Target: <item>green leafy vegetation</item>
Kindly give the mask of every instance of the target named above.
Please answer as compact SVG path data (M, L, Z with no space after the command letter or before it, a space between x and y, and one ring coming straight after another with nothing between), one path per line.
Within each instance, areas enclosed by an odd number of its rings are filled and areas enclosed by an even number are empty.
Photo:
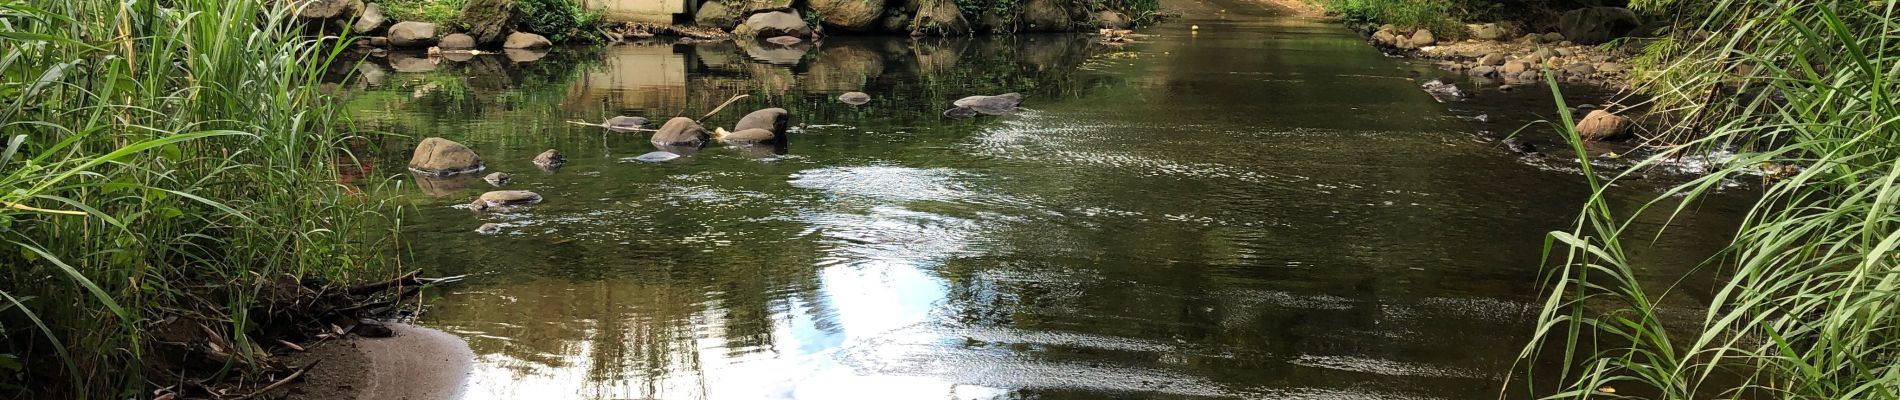
M304 38L279 2L180 0L163 2L0 1L0 110L0 257L6 266L0 275L0 368L20 384L3 390L30 398L137 398L150 396L148 369L151 323L167 316L187 315L225 332L250 332L259 327L251 306L266 283L318 278L345 282L378 268L389 224L380 202L361 195L367 177L343 172L363 170L344 147L355 140L321 78L346 44ZM251 346L249 335L231 335L235 346ZM231 374L249 371L232 365Z
M384 0L379 3L387 17L395 21L410 21L434 23L443 26L453 26L467 0Z
M1552 233L1549 246L1568 250L1553 264L1551 285L1534 344L1525 350L1525 358L1550 350L1569 359L1558 398L1614 397L1595 389L1606 385L1656 398L1876 399L1900 397L1900 280L1900 158L1900 109L1892 94L1900 90L1891 71L1900 70L1900 17L1895 3L1839 0L1704 1L1640 1L1636 6L1683 15L1668 38L1651 46L1642 90L1655 95L1657 107L1680 122L1667 135L1671 144L1630 172L1599 182L1585 157L1580 164L1595 191L1574 230ZM1726 250L1705 263L1718 276L1699 325L1665 324L1660 316L1675 287L1642 287L1636 277L1647 270L1627 256L1625 240L1659 240L1651 233L1635 233L1628 215L1690 212L1699 199L1717 195L1730 182L1762 182L1762 192ZM1684 156L1731 151L1735 155L1712 173L1668 190L1634 211L1614 209L1601 193L1651 166ZM1565 130L1583 155L1576 133Z
M1463 31L1457 21L1453 19L1449 5L1443 1L1431 0L1324 0L1323 7L1330 12L1349 22L1376 24L1390 24L1407 28L1424 28L1441 35L1451 34Z
M582 41L591 41L595 36L595 29L601 24L603 16L600 11L587 9L581 6L577 0L516 0L518 23L517 30L538 33L555 42Z

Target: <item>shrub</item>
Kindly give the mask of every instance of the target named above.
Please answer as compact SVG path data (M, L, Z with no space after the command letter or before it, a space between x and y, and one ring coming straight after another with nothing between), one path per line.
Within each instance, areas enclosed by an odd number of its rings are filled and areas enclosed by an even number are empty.
M433 23L444 26L453 26L457 17L466 3L466 0L385 0L380 3L386 16L395 21L412 21Z
M575 0L516 0L518 20L516 30L538 33L555 42L577 41L591 41L595 36L594 31L602 21L602 13L596 10L589 10L583 7Z

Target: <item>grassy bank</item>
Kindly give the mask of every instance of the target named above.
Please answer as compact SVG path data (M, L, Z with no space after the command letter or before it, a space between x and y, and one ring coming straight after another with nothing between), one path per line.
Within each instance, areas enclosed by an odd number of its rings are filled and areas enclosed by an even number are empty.
M1545 346L1555 346L1577 367L1548 373L1563 376L1560 398L1613 397L1604 387L1654 398L1900 399L1900 276L1900 137L1893 71L1900 70L1900 17L1894 2L1844 1L1709 1L1650 0L1635 2L1645 13L1678 16L1668 37L1650 46L1639 86L1674 123L1656 135L1671 144L1643 164L1654 165L1687 155L1735 152L1722 169L1658 195L1655 204L1685 204L1681 207L1612 208L1596 195L1586 206L1576 229L1552 234L1555 257L1549 296L1538 330L1540 340L1524 354L1540 354ZM1672 288L1637 286L1635 276L1647 268L1625 257L1625 242L1672 238L1630 234L1630 214L1691 212L1696 199L1717 195L1729 181L1759 185L1761 195L1726 250L1704 265L1718 274L1714 295L1698 326L1667 326L1658 317ZM1600 194L1628 175L1592 184Z
M153 325L174 316L208 322L207 330L244 333L259 329L252 308L266 283L318 278L346 282L377 268L388 222L380 204L340 181L356 162L340 149L352 140L346 122L319 80L344 45L302 38L275 2L204 0L131 2L58 0L0 3L0 127L6 145L0 155L0 257L8 267L0 274L0 390L36 398L121 398L150 396L152 388L172 384L152 366ZM257 348L248 334L229 334L235 352ZM231 362L229 374L247 372Z

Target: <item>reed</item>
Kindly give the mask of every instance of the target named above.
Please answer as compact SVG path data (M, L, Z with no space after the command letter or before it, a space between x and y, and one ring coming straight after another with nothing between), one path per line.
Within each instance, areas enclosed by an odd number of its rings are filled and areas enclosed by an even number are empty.
M144 373L147 325L159 317L184 313L225 324L232 333L257 329L249 311L260 285L273 280L315 278L347 281L378 266L390 218L382 204L341 181L340 171L356 163L344 147L356 138L320 79L345 48L342 40L305 38L283 2L206 0L146 1L57 0L0 2L0 100L0 254L7 267L0 274L0 362L2 390L32 397L145 397L150 393ZM244 347L247 336L232 335Z
M1894 2L1785 0L1686 2L1651 0L1637 5L1668 8L1691 18L1678 23L1669 38L1653 45L1642 87L1682 123L1669 133L1674 139L1643 165L1655 165L1687 154L1735 151L1723 168L1658 194L1655 200L1634 210L1613 210L1603 195L1624 175L1598 181L1586 155L1579 160L1594 191L1573 230L1550 233L1552 255L1548 293L1534 339L1522 357L1561 353L1569 367L1557 372L1565 386L1550 393L1552 398L1616 397L1639 392L1645 398L1883 399L1900 397L1900 243L1900 110L1893 97L1900 68L1900 24ZM1634 233L1625 215L1655 212L1679 215L1734 181L1761 182L1761 194L1726 249L1705 263L1717 273L1716 291L1698 325L1664 324L1658 314L1669 287L1642 287L1635 276L1642 269L1625 254L1626 240L1669 239ZM1583 155L1577 134L1562 130ZM1598 390L1608 385L1623 395ZM1574 126L1566 113L1562 125Z

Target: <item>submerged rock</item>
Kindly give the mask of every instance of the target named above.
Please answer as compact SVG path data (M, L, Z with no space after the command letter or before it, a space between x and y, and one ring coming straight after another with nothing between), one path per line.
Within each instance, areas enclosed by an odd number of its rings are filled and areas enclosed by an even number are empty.
M734 131L741 131L753 129L759 129L766 130L775 134L783 134L789 125L789 112L782 108L766 108L749 113L740 119L734 126Z
M994 96L970 96L954 101L953 105L962 108L967 108L984 114L995 115L1010 113L1019 105L1022 96L1018 93L1008 93Z
M942 113L944 117L954 119L965 119L974 117L980 114L977 111L968 107L955 107L945 111Z
M1582 120L1577 123L1576 130L1579 136L1586 140L1600 141L1607 140L1617 140L1628 137L1634 131L1634 124L1626 118L1603 110L1593 110Z
M1454 84L1444 79L1433 79L1421 85L1424 90L1440 101L1453 100L1465 97L1465 93L1458 87Z
M859 92L848 92L839 96L838 99L841 102L852 105L862 105L870 102L871 98L867 93Z
M485 223L476 229L476 233L483 235L495 235L500 233L503 227L503 225L496 223Z
M509 182L511 175L504 172L495 172L483 177L484 180L493 186L498 187L506 185Z
M541 196L534 192L521 190L506 190L504 191L492 191L483 193L469 205L470 209L479 211L494 207L516 205L533 204L544 200Z
M459 143L438 137L429 137L418 144L408 165L409 169L421 173L443 176L479 171L484 168L483 161L469 148Z
M537 155L532 162L538 166L547 167L564 165L566 161L563 155L556 150L549 149Z
M1535 154L1539 152L1535 146L1521 138L1515 137L1504 139L1503 143L1510 151L1521 154Z
M644 128L649 121L645 118L641 117L627 116L617 116L607 120L601 124L605 128L611 130L624 132Z
M696 146L704 143L712 133L690 118L682 117L676 117L671 119L665 124L650 138L650 142L656 146Z
M662 162L669 161L681 158L681 155L664 151L655 151L631 158L635 160L645 162Z

